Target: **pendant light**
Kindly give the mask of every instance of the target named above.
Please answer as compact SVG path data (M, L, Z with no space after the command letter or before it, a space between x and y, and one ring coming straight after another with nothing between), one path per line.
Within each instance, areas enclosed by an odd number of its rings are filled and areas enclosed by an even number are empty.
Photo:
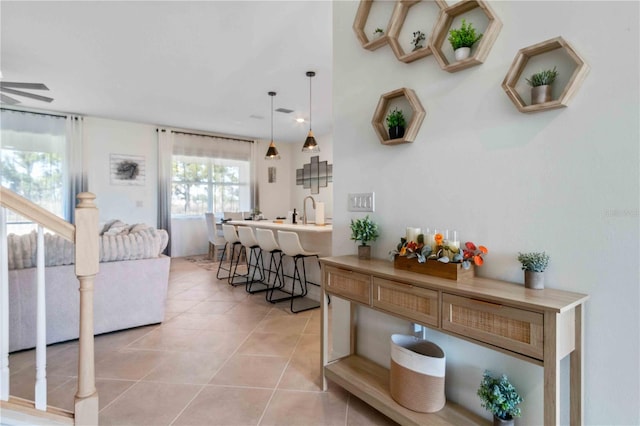
M309 94L310 92L309 98L310 102L309 115L309 132L302 149L302 152L319 152L320 150L318 145L315 139L312 131L311 108L312 93L311 90L311 78L315 76L315 71L307 71L306 74L309 78Z
M271 140L266 154L265 159L280 159L280 156L277 150L273 140L273 98L276 94L276 92L271 91L267 93L271 98Z

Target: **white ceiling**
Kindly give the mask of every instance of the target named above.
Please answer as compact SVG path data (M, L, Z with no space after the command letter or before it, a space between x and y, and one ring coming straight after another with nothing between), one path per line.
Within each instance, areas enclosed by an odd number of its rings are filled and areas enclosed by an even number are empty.
M275 90L274 107L295 110L290 115L274 112L274 140L282 142L304 142L309 123L296 123L295 118L309 119L309 79L305 74L309 69L317 72L312 81L312 121L314 133L322 134L331 132L331 31L331 1L160 1L114 2L65 1L23 2L3 0L0 4L0 68L4 81L45 83L50 92L32 92L55 98L51 104L20 97L21 106L264 139L270 139L270 98L266 92Z

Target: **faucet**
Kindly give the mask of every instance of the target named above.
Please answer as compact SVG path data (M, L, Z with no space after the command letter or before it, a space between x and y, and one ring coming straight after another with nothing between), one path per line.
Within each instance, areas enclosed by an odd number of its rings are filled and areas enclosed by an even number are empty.
M308 196L304 198L303 203L303 224L307 225L307 220L306 201L307 199L311 199L312 203L312 207L315 211L316 207L316 204L314 199L312 196Z

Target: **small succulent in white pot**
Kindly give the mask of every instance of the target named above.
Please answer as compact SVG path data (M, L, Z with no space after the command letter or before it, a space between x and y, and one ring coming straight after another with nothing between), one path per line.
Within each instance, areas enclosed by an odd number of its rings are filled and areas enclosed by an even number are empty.
M546 252L531 252L527 253L518 253L518 262L519 260L525 273L525 287L533 289L544 289L544 272L548 265L550 257Z

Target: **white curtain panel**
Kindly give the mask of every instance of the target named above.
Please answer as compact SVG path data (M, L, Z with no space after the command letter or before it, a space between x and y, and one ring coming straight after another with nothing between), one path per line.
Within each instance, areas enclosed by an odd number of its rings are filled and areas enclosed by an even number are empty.
M75 223L75 207L77 204L77 195L87 190L87 176L84 167L83 140L83 118L79 116L68 115L66 118L66 129L67 147L66 145L68 167L65 169L68 174L67 179L69 183L68 190L64 197L65 201L65 215L71 223Z
M158 219L157 228L166 230L169 235L169 241L171 241L171 190L173 146L173 132L167 129L161 128L157 128L158 142ZM171 244L169 243L164 253L169 256L171 255Z

